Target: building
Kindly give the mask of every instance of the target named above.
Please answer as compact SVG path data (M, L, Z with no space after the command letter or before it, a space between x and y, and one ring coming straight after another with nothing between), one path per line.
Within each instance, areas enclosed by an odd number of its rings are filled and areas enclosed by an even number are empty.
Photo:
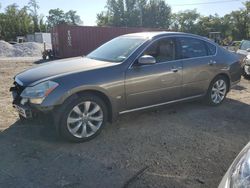
M45 42L47 44L51 44L51 34L49 33L43 33L37 32L33 34L29 34L25 37L27 38L27 42L34 42L43 43Z

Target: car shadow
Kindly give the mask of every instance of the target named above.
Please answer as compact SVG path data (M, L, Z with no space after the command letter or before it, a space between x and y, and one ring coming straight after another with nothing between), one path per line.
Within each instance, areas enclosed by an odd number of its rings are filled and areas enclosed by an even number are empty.
M242 127L236 126L232 123L227 126L233 128L239 128L239 134L242 130L242 128L246 129L250 129L248 125L250 121L250 105L241 102L233 99L226 99L223 104L217 107L212 107L202 103L201 101L183 102L180 103L167 105L155 108L134 112L122 115L113 123L108 125L105 129L106 130L121 128L121 124L128 124L123 126L130 129L132 121L138 121L146 116L156 118L161 121L160 117L173 116L177 117L180 115L188 115L188 113L192 114L195 118L194 114L198 114L207 116L208 120L211 117L215 118L219 117L218 120L223 121L223 118L228 118L233 122L243 122L247 124L241 124ZM8 137L16 137L16 133L18 132L18 136L30 140L41 140L53 143L53 142L58 143L59 142L65 143L56 133L53 123L43 119L34 119L36 120L27 121L23 122L18 120L3 131L0 134L3 139L4 136L7 140ZM219 128L212 125L208 128ZM196 122L196 119L192 118L192 121ZM179 122L184 124L186 122ZM218 113L218 115L215 114Z
M57 58L53 58L55 59L45 59L47 60L42 59L35 61L34 60L34 64L41 64L54 61L59 59Z
M162 185L172 185L169 187L184 187L188 185L192 187L216 187L227 169L237 154L250 139L250 105L233 99L226 99L224 103L217 107L211 107L203 104L199 101L163 106L158 108L121 115L117 121L105 127L100 135L89 142L77 144L68 143L58 137L52 124L36 120L25 124L19 120L0 133L0 153L1 157L0 166L4 169L0 173L0 186L11 187L21 184L31 187L43 186L44 187L122 187L125 182L139 170L146 166L150 166L146 173L132 183L134 187L143 187L143 185L150 185L158 187ZM197 180L202 180L202 185Z
M247 88L243 86L239 85L234 86L232 89L242 91L242 90L246 90Z
M37 140L42 140L50 142L58 142L57 134L56 134L54 125L50 123L47 123L41 119L37 119L35 120L30 120L24 121L18 120L7 129L0 133L0 134L3 138L7 133L7 137L9 133L10 138L11 137L17 134L20 138L24 138L30 140L34 140L39 141Z

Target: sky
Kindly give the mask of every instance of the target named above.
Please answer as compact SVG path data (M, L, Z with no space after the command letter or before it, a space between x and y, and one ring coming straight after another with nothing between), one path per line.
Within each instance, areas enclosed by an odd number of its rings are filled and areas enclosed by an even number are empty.
M96 25L96 15L105 9L105 5L107 0L37 0L40 6L39 13L47 16L50 9L58 8L64 10L65 12L69 10L76 10L78 15L79 15L83 21L83 25L90 26ZM197 9L198 12L203 15L208 15L217 13L218 15L222 16L234 10L237 10L244 7L242 3L246 0L187 0L166 0L167 4L171 6L173 12L177 12L182 11L188 9ZM10 4L16 3L20 7L27 5L29 0L0 0L1 7L0 12L4 11L5 7ZM207 3L213 3L211 4L205 4Z

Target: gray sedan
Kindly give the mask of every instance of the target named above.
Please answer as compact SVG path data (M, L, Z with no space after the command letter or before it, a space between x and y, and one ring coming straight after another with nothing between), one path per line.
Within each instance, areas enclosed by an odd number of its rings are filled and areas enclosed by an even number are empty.
M84 57L65 59L52 62L27 70L15 76L14 86L11 89L14 98L13 105L19 112L21 119L32 118L41 113L52 114L57 131L63 137L71 141L78 142L90 140L99 134L107 121L112 122L118 115L135 111L188 100L199 99L204 99L209 105L216 106L221 104L224 100L231 87L240 81L242 68L238 56L229 52L206 38L195 35L175 32L149 32L147 33L139 33L124 35L116 38L106 43Z
M242 150L238 155L231 165L226 173L223 178L218 187L219 188L249 188L250 186L250 141Z

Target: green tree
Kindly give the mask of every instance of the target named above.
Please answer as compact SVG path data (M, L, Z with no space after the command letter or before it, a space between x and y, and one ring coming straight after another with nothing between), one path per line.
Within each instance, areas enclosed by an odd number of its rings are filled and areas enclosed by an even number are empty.
M44 16L42 15L40 15L39 20L39 27L41 32L49 32L47 30L47 26L45 22L44 21Z
M76 14L76 11L70 10L69 11L65 13L65 19L67 23L75 25L81 24L83 23L79 15Z
M230 35L230 26L226 19L219 17L216 13L213 17L213 15L207 16L202 16L200 17L198 22L197 25L198 34L205 36L208 36L209 32L221 32L222 36L222 37Z
M102 13L97 14L97 25L102 26L129 26L127 25L128 21L128 18L125 18L125 8L123 0L108 0L105 7L106 7L107 10L105 11L100 12Z
M225 20L226 18L228 20L228 24L232 27L230 27L232 32L231 33L232 36L234 40L240 40L249 38L249 17L247 11L248 10L241 10L237 11L234 11L230 13L231 14L225 16Z
M33 20L31 16L30 16L28 12L28 8L29 7L25 6L23 8L18 11L19 28L20 29L18 34L22 36L24 36L28 34L28 33L32 33L34 30L34 28L32 24L32 20Z
M35 0L30 0L28 3L29 10L30 10L34 26L34 30L35 32L39 32L40 30L39 26L39 22L38 9L40 8L37 1Z
M197 24L200 17L200 14L196 12L198 11L195 9L193 10L187 10L176 13L172 15L172 29L176 30L177 31L193 33L198 33L198 31Z
M107 16L107 13L103 11L103 12L97 14L97 21L96 21L98 26L110 26L111 24L110 19L109 21L109 16Z
M58 24L61 24L66 23L64 12L64 11L58 8L57 9L53 9L49 10L49 15L47 17L48 27L51 28Z
M102 26L117 26L136 27L140 26L144 27L167 28L169 27L170 23L171 8L166 4L164 0L149 0L151 1L143 0L108 0L106 4L106 10L98 14L97 15L97 25Z
M171 8L162 0L150 0L146 7L144 19L143 24L144 27L148 27L163 28L169 28L171 21Z
M12 4L12 5L7 6L5 10L5 14L3 15L3 19L1 24L2 28L2 35L4 39L9 40L15 40L15 37L20 34L18 33L20 30L20 26L18 18L18 6L16 4Z
M4 38L4 29L5 27L4 28L5 20L6 19L4 14L2 13L0 13L0 40L3 40Z
M16 36L24 36L30 32L32 32L33 31L32 26L32 19L27 10L29 9L26 6L20 9L17 8L19 7L15 4L13 4L6 7L5 12L0 14L0 33L1 39L7 40L15 40L16 38Z
M76 14L76 11L71 10L65 13L64 12L64 11L58 8L57 9L53 9L49 10L49 15L47 16L48 28L51 28L59 24L67 24L76 25L81 24L83 23L81 19L80 20L80 16Z

